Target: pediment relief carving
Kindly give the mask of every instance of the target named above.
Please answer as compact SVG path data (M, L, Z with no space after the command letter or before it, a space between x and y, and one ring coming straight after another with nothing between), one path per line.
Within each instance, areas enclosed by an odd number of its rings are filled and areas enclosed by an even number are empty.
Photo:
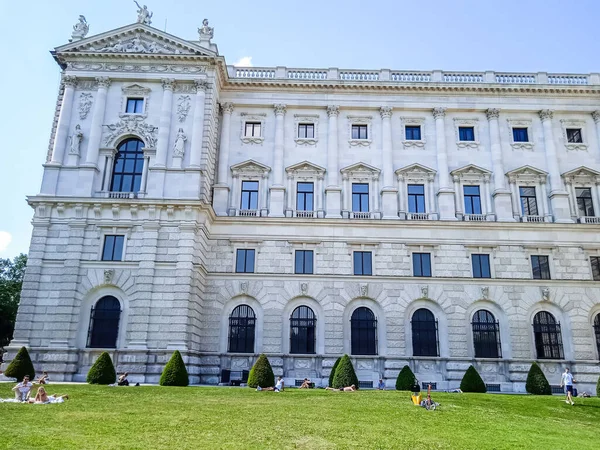
M566 182L581 183L592 183L590 182L600 183L600 172L594 170L583 166L577 168L567 172L563 173L562 176Z
M267 176L271 169L271 168L256 161L252 160L250 160L240 163L234 165L230 168L234 176L243 175L263 176Z
M114 147L120 137L127 136L136 136L142 139L144 142L146 149L152 149L156 148L157 134L158 127L149 124L145 122L144 117L134 116L123 116L119 121L113 124L105 125L104 140L104 144L109 147Z
M514 182L518 180L523 182L528 181L533 182L538 181L545 182L547 178L547 172L541 170L528 165L526 165L508 172L506 174L509 178L510 182Z
M326 170L326 169L322 167L304 160L303 162L298 163L290 166L285 169L288 175L292 175L299 176L304 175L323 176Z
M455 170L450 173L453 177L457 177L460 179L471 179L473 180L489 178L491 175L491 171L488 170L475 165L468 165L461 168Z
M367 173L372 174L380 174L381 170L373 166L369 165L365 163L360 162L355 164L354 164L341 169L340 172L343 174L363 174Z
M122 91L124 95L128 95L130 96L135 95L144 96L148 95L151 91L151 89L149 88L136 83L133 84L125 86L122 87Z
M396 175L400 178L415 179L430 179L432 180L436 173L436 171L432 169L417 163L401 168L395 171Z

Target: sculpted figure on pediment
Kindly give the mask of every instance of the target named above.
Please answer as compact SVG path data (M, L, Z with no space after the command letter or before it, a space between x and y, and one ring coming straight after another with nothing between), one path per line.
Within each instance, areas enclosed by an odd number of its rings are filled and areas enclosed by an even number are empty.
M73 30L72 35L70 41L79 40L85 38L89 30L89 26L84 15L80 15L77 23L73 26Z
M137 11L138 15L137 22L149 25L152 23L151 20L153 13L148 10L147 5L140 6L138 2L134 0L134 3L137 5L138 9Z
M204 19L202 23L202 27L198 29L198 31L200 39L205 38L211 39L213 37L214 33L214 28L209 26L208 27L209 22L208 19Z

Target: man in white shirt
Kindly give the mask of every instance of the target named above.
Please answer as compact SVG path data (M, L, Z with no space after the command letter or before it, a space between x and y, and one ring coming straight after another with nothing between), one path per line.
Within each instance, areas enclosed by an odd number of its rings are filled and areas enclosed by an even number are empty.
M575 405L572 399L573 389L573 384L575 381L572 374L570 373L569 368L565 368L565 372L562 374L561 381L561 387L566 386L566 398L565 402L568 404Z
M16 399L21 402L25 402L28 401L33 384L31 383L28 375L25 375L22 382L17 384L12 390L15 391Z
M284 390L284 382L281 376L279 376L276 384L274 390L276 392L280 392Z

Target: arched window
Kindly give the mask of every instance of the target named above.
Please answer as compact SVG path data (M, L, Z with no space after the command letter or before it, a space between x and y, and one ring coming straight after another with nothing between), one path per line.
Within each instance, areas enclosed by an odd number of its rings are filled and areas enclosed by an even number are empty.
M600 313L595 316L594 323L594 327L596 342L599 356L600 354Z
M438 324L432 312L424 308L419 309L413 314L411 323L412 333L413 355L416 356L439 356L438 345Z
M119 300L112 296L106 296L98 300L91 310L89 327L88 332L88 340L87 347L92 348L116 348L121 310L121 306Z
M545 311L540 311L534 316L533 325L535 344L537 356L538 359L564 359L560 323L557 323L553 315Z
M484 310L479 310L473 315L472 324L475 357L482 358L502 358L501 349L499 323L491 312Z
M356 355L377 355L377 320L373 312L368 307L359 307L352 313L351 320L351 354Z
M306 306L298 306L293 312L290 319L290 353L305 354L315 354L316 323L316 319L313 310Z
M252 308L247 305L238 305L232 312L229 319L229 344L228 351L232 353L254 353L255 329L256 317Z
M124 141L118 146L113 170L110 190L114 192L139 192L141 187L141 182L143 170L144 160L143 148L144 144L141 140L132 138Z

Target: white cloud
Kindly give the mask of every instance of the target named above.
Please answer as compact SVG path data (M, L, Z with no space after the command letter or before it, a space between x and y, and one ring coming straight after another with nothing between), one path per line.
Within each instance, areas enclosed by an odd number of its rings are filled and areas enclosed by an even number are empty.
M238 61L234 63L234 66L248 67L252 67L253 66L252 61L252 57L250 56L243 56L245 57L241 57Z
M4 231L0 231L0 252L4 252L12 240L12 237L10 233Z

